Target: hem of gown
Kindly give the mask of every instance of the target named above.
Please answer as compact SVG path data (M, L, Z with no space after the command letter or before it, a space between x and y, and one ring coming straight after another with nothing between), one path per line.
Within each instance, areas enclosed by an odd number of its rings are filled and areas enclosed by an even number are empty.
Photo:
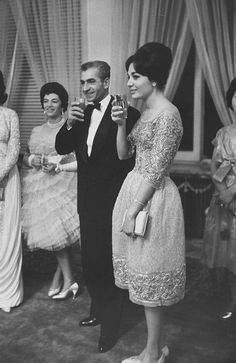
M139 305L149 307L166 306L170 306L175 304L179 302L184 299L185 295L185 293L182 294L182 295L172 299L163 300L161 299L158 301L152 302L144 300L137 299L136 297L131 294L129 294L129 300L137 305ZM129 287L126 285L119 284L118 282L115 282L115 284L118 288L122 289L127 290L129 291Z
M10 308L14 308L19 306L21 305L23 301L23 296L20 301L20 302L15 303L17 304L7 303L0 303L0 309L8 307Z
M186 275L185 274L186 268L185 264L174 270L168 271L158 271L150 273L141 273L127 268L125 259L119 258L113 258L114 268L115 284L120 288L129 290L129 296L131 301L137 304L148 306L168 306L176 303L183 299L185 290Z
M72 246L72 245L78 243L79 245L79 240L77 240L70 243L64 244L63 245L61 244L58 246L49 246L45 247L39 246L35 246L27 245L28 250L32 251L31 252L39 250L45 250L51 252L59 251L65 248Z

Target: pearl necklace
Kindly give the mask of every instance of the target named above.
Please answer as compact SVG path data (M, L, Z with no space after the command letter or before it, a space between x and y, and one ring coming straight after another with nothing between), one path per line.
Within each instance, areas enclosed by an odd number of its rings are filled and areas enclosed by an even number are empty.
M47 122L47 126L51 128L56 128L60 126L64 123L64 119L62 118L60 118L60 120L54 123L49 122L49 119Z

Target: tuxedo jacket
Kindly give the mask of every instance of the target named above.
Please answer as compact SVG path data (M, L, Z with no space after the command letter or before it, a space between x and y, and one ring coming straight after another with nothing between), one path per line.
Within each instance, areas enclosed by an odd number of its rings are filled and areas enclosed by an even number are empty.
M59 154L66 154L75 151L78 165L78 211L81 224L86 223L94 228L104 223L107 218L111 221L112 210L118 193L123 181L127 174L134 167L134 158L123 160L119 160L117 152L116 141L118 125L111 119L112 97L105 112L95 135L90 156L87 153L87 139L90 120L86 109L84 122L77 121L70 130L66 129L66 122L59 131L56 137L56 149ZM140 116L139 111L132 107L128 107L128 111L126 128L127 136Z

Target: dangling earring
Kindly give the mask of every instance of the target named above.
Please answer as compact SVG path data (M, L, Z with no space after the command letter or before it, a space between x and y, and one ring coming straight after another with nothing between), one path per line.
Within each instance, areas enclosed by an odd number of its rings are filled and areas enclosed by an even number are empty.
M156 87L157 83L156 85L156 82L153 82L152 85L154 87Z

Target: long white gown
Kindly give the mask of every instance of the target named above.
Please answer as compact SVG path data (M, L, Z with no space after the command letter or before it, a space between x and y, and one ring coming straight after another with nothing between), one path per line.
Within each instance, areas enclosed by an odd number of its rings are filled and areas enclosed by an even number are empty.
M20 216L21 199L20 192L20 181L17 167L16 165L20 149L19 122L17 114L12 110L6 107L0 106L0 184L5 177L7 177L7 181L4 194L5 194L4 200L0 201L0 308L13 307L17 306L23 301L23 284L21 271L22 265L21 225Z

